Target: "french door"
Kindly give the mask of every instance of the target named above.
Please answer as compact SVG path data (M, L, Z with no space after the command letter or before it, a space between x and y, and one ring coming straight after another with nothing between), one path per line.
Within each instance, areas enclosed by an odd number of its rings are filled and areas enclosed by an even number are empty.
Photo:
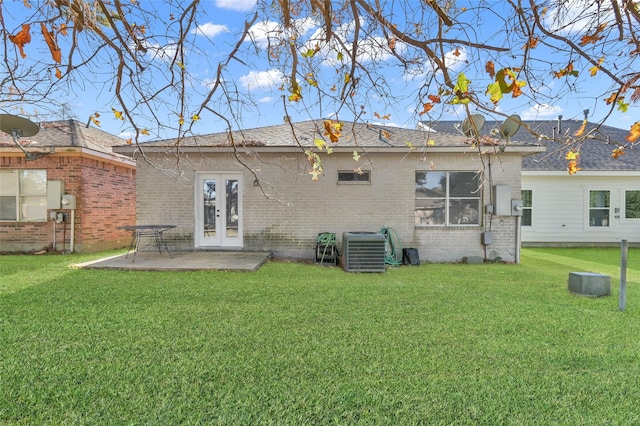
M243 244L242 223L242 214L241 173L197 173L196 177L195 192L195 247L201 247L242 248Z

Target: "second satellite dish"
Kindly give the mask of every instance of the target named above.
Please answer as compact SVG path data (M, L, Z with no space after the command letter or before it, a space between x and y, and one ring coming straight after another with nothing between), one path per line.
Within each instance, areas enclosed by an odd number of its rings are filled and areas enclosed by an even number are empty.
M521 125L521 119L519 115L515 114L506 118L502 124L499 129L501 137L507 140L507 141L513 136L517 133Z
M469 137L473 136L476 131L479 135L480 130L483 126L485 122L485 118L479 114L472 114L461 123L460 129L465 135Z

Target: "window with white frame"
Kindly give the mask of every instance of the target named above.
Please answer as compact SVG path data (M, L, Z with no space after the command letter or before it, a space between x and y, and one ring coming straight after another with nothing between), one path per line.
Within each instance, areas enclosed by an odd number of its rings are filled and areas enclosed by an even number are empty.
M462 225L475 226L480 225L480 211L481 195L479 175L475 172L415 171L415 225L430 225L441 226Z
M589 193L589 227L608 227L610 222L610 191L606 190L591 190Z
M640 219L640 190L626 190L625 193L624 218L627 219Z
M0 172L0 220L7 221L47 221L47 177L46 170L4 170Z
M521 190L522 208L522 215L521 226L532 226L532 190Z

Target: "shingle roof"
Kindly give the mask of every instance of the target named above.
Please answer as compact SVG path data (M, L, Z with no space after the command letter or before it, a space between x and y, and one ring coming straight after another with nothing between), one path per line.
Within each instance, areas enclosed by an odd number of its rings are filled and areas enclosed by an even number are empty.
M330 136L325 129L324 120L311 120L300 122L282 124L231 132L231 136L226 132L187 137L179 141L175 139L170 139L144 143L143 146L152 147L174 147L178 144L181 148L194 147L230 147L232 138L234 146L259 147L313 147L317 139L323 140L327 145L331 145ZM374 124L342 122L341 136L336 147L389 148L407 149L411 146L418 148L426 146L435 148L442 147L469 147L473 140L458 132L452 132L448 134L429 134L421 130L393 127ZM527 147L535 145L528 143L514 142L513 146Z
M571 137L582 125L582 120L568 120L532 121L522 120L523 125L529 128L521 128L517 134L513 136L511 143L515 141L533 143L545 146L547 150L542 153L523 158L523 171L533 170L540 171L564 171L567 167L566 152L573 146L570 141ZM612 152L616 147L629 145L625 139L630 131L609 126L599 126L595 123L587 123L584 134L589 135L582 143L574 147L579 149L579 165L583 170L602 171L619 171L640 170L640 149L634 149L628 148L624 150L625 154L615 158L611 157ZM420 128L427 127L435 132L440 133L461 132L455 128L459 121L440 121L438 122L421 122ZM487 120L482 128L481 133L490 134L493 129L499 129L502 122Z
M86 125L75 120L60 120L62 121L41 122L39 133L31 137L24 137L20 138L20 144L26 148L71 147L90 149L99 152L114 155L111 147L124 144L124 140L94 127L87 127ZM5 133L0 133L0 148L10 148L15 147L12 137Z

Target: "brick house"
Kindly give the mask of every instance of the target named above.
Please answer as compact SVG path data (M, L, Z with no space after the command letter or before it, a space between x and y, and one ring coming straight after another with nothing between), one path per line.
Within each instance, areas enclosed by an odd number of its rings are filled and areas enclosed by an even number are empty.
M135 163L129 158L112 152L111 146L123 144L123 140L101 130L87 126L74 120L41 123L38 134L28 138L23 137L19 141L25 150L36 159L27 160L23 151L16 146L11 136L0 132L0 252L36 252L44 250L90 252L126 246L129 242L129 233L115 229L122 225L135 224ZM75 209L70 209L71 205L61 203L63 195L75 197Z
M468 256L515 261L519 259L519 231L511 200L519 200L522 157L542 152L545 148L530 144L512 143L508 146L473 146L470 139L462 135L430 134L424 131L344 122L338 144L332 143L323 120L292 123L285 120L284 124L235 132L195 136L180 140L163 140L144 144L144 161L136 147L127 145L115 147L114 151L137 158L137 219L139 224L169 224L177 226L164 234L174 250L267 250L277 257L312 259L318 234L324 232L336 233L339 247L343 233L378 232L383 227L394 229L403 247L418 248L421 261L459 261ZM314 171L310 161L316 154L320 156L322 169L317 181L313 180ZM333 150L328 155L325 146Z

